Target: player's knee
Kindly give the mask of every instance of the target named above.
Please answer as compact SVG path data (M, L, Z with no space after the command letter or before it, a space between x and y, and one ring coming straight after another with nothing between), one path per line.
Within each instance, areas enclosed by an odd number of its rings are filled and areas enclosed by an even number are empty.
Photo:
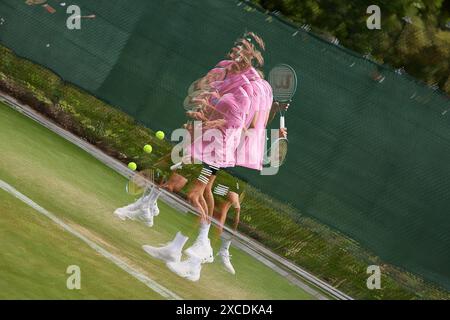
M177 174L176 176L176 180L174 184L174 190L176 191L180 191L186 184L187 183L187 179L186 178L182 176Z
M197 202L197 198L196 194L192 193L188 193L186 197L187 197L187 200L191 203Z
M213 184L211 180L207 185L206 183L205 190L205 191L210 192L212 192L213 186Z
M205 200L212 201L214 201L213 198L214 200L214 196L212 190L205 190L204 195Z
M171 192L175 191L174 190L173 186L171 185L166 185L168 184L164 185L163 184L163 188L168 191Z

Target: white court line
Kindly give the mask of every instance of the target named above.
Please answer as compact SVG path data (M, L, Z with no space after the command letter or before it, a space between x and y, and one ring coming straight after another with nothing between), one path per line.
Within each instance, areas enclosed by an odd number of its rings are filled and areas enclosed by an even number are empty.
M29 198L21 193L9 184L0 179L0 188L17 198L48 218L61 227L84 242L93 249L100 254L126 272L144 284L152 290L164 297L164 298L172 300L182 300L182 298L173 292L136 270L116 256L114 255L75 230L46 209L40 206Z

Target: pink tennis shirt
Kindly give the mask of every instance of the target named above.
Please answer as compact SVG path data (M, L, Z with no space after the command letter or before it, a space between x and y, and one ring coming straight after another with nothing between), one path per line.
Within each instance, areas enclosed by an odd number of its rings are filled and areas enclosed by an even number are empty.
M245 126L246 130L243 130L240 143L236 151L236 165L257 170L261 170L263 164L264 150L266 135L266 123L273 101L273 96L270 84L262 78L254 68L250 68L245 74L249 80L253 89L253 93L251 96L251 103L247 117L245 121ZM254 122L254 126L251 127L252 122Z
M236 163L236 148L238 147L241 137L243 128L248 115L251 103L251 95L253 95L253 88L248 79L244 73L231 73L227 72L223 80L220 80L211 82L211 88L219 94L219 98L211 100L211 104L216 108L209 120L225 120L224 126L214 129L203 130L201 138L196 139L185 152L195 159L204 163L222 168L227 167L234 167ZM220 64L209 72L217 72L221 66Z

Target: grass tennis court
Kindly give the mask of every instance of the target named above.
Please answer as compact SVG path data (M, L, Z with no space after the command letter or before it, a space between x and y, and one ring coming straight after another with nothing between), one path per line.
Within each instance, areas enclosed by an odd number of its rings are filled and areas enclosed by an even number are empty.
M114 209L133 200L125 191L126 180L121 176L82 150L52 132L4 105L0 103L0 179L12 186L92 241L106 249L153 280L185 299L312 299L310 295L247 254L232 247L233 260L237 271L237 276L229 275L218 262L203 266L201 280L196 284L180 278L168 270L163 263L149 257L140 247L144 244L157 245L171 240L176 231L180 230L191 238L187 245L191 244L196 234L196 220L194 216L182 214L160 202L161 213L155 220L155 227L149 228L138 222L123 222L113 217ZM0 298L36 299L57 298L100 298L161 299L159 295L97 253L88 246L24 203L0 189L0 284L2 288ZM81 291L66 289L66 268L70 265L78 265L81 269ZM211 239L215 250L220 243L217 235L212 234Z
M113 299L118 298L127 299L140 298L157 299L161 297L139 282L132 277L106 261L87 246L66 232L49 220L37 214L35 210L4 191L0 189L0 240L1 244L0 261L0 267L2 275L0 279L1 299L31 299L35 298L58 299L89 299L96 298ZM66 285L67 276L66 271L68 266L74 264L78 265L82 271L82 290L67 290Z

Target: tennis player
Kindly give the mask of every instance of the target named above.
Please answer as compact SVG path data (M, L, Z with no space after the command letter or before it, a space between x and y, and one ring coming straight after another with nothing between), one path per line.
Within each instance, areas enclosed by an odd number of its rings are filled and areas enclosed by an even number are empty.
M202 139L195 140L186 150L189 158L202 163L203 167L200 174L193 183L187 195L188 200L201 214L201 221L199 234L193 245L184 252L190 257L181 263L181 250L187 240L181 233L177 234L174 240L165 247L157 248L149 246L144 246L144 250L151 255L166 261L169 268L179 275L193 281L198 280L200 276L201 264L213 262L213 252L208 235L211 223L209 218L213 213L213 203L208 204L204 197L206 186L214 181L217 172L222 168L233 167L236 162L236 149L239 144L243 128L249 112L251 102L250 98L253 94L253 89L244 72L250 68L255 58L255 53L237 44L231 51L230 55L234 55L235 59L225 66L217 66L222 70L223 78L209 83L210 87L220 95L218 99L211 98L207 101L213 107L199 114L190 114L198 119L203 120L203 131ZM174 188L170 185L171 181L178 186L181 180L177 177L169 180L168 188ZM211 134L215 139L204 139L212 130L217 130L220 134Z
M266 138L266 129L267 123L273 119L275 114L281 110L287 110L290 104L280 104L273 101L272 89L270 85L263 77L262 69L264 61L262 56L258 56L255 65L246 70L245 74L252 86L253 95L251 97L251 106L247 117L242 135L240 144L236 151L236 166L239 166L260 171L262 170L264 155L264 149ZM220 225L219 229L222 235L222 244L218 254L226 270L235 275L235 270L231 263L229 250L231 242L231 236L226 233L222 233L223 227L230 209L234 209L234 216L233 229L235 232L239 223L241 202L243 198L244 189L236 180L229 184L218 184L214 189L214 193L220 200L220 204L214 212L214 216ZM240 40L242 46L246 48L256 46L259 52L265 50L265 46L263 40L253 33L249 32ZM280 137L287 137L287 128L280 128ZM212 182L207 187L207 191L211 192L212 186ZM220 65L226 65L230 61L223 61Z

